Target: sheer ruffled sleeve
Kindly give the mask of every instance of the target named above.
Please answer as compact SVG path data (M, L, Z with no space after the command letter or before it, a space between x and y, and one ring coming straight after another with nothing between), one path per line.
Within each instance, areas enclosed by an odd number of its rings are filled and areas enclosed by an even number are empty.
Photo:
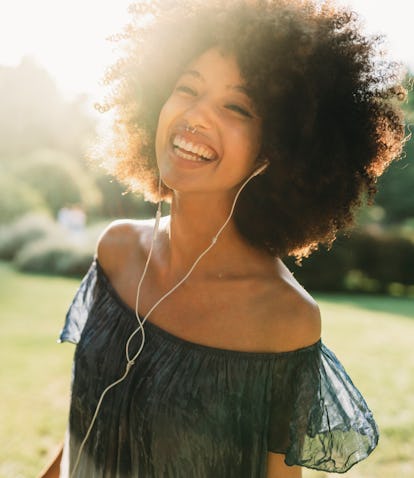
M344 473L356 463L367 457L378 444L378 430L372 414L363 398L334 354L320 342L313 346L285 355L282 361L275 364L273 376L272 397L268 443L269 451L285 454L285 462L289 465L297 465L329 472Z
M70 342L76 344L79 342L84 326L89 315L90 310L94 301L95 288L97 275L97 267L96 260L94 260L91 265L87 273L84 277L77 292L76 293L67 313L64 325L59 337L59 342Z

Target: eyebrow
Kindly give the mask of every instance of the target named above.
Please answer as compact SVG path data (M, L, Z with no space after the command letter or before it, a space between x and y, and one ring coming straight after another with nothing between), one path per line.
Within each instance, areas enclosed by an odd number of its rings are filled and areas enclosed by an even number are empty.
M181 76L188 75L189 75L197 79L204 81L204 79L200 73L196 70L185 70L182 74Z
M244 94L250 97L250 95L249 91L245 86L239 85L227 85L227 88L235 90Z
M229 89L234 90L241 93L247 95L250 99L250 94L248 89L245 86L241 85L226 85L226 88ZM201 74L196 70L185 70L182 74L181 76L188 75L193 77L194 78L203 82L205 82L205 80Z

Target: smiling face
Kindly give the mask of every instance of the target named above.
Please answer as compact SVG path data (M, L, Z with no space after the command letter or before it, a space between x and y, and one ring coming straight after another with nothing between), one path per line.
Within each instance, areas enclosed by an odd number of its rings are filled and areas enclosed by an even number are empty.
M254 171L260 149L262 124L261 119L257 116L254 105L248 95L235 58L229 55L224 55L217 49L210 49L192 62L181 75L160 113L156 138L156 154L162 180L172 190L183 192L196 192L231 191Z

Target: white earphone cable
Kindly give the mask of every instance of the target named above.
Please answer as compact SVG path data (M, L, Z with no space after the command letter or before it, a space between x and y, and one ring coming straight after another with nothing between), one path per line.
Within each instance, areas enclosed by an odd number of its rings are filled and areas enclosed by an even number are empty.
M252 173L242 184L235 196L229 213L225 221L213 238L209 246L199 255L190 268L180 281L161 297L150 309L142 320L139 316L139 299L141 287L148 268L159 227L161 215L161 201L158 203L151 244L144 268L140 279L137 288L135 307L135 313L138 324L138 326L129 337L126 343L125 349L125 353L127 361L125 370L122 376L105 388L100 397L90 424L83 440L79 448L77 456L70 478L73 478L79 463L82 452L94 425L104 398L107 392L123 381L127 376L130 370L143 349L145 342L145 333L143 325L156 307L186 281L201 260L215 245L219 237L230 221L235 209L236 203L240 194L249 181L266 169L268 163L266 162ZM130 345L133 338L141 330L141 342L137 351L131 358L130 353ZM162 185L159 181L159 190Z

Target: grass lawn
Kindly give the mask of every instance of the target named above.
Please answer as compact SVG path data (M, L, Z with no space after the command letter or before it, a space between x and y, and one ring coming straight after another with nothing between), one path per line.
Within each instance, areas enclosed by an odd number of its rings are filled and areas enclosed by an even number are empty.
M34 477L63 437L67 418L71 363L74 347L69 344L56 344L56 338L62 325L65 312L80 281L60 278L17 274L6 264L0 262L0 350L2 394L2 403L0 411L0 478ZM414 356L412 347L414 336L414 299L314 294L321 308L324 324L323 337L326 344L332 348L364 395L375 415L381 430L380 445L370 458L350 471L346 476L357 478L408 478L414 476ZM326 478L331 475L306 470L303 478Z
M0 322L1 326L0 343L0 378L2 385L2 403L0 411L0 478L27 478L36 476L48 456L63 438L67 418L71 365L74 348L68 344L57 344L56 339L62 326L66 309L79 281L50 277L23 275L13 272L5 263L0 263Z

